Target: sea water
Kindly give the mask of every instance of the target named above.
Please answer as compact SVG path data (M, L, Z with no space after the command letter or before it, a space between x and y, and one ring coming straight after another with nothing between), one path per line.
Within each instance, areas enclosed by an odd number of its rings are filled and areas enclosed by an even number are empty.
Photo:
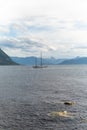
M46 68L37 68L37 69L27 66L0 66L0 130L76 130L74 129L83 130L87 130L87 65L59 65L57 66L49 66ZM74 116L70 117L52 116L51 115L50 113L55 112L62 112L60 111L64 112L65 111L70 113ZM75 102L75 104L70 106L63 104L67 101Z

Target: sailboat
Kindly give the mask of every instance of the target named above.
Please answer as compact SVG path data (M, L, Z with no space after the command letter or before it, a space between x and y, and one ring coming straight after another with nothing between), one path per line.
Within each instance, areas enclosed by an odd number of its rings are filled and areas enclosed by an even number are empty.
M39 66L37 63L37 58L35 58L35 66L34 64L33 68L46 68L48 66L44 65L43 66L42 58L42 54L41 52L40 64Z

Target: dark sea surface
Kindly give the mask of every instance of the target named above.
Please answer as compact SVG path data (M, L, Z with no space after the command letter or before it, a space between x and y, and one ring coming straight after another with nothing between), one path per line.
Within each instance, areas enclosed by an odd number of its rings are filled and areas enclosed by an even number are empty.
M0 66L0 130L87 130L87 65L60 65L58 66L48 66L48 68L46 68L40 69L42 68L35 69L31 67L25 66ZM70 116L66 117L61 116L53 114L51 113L55 112L59 112L61 111L66 111L70 113ZM72 105L66 105L63 103L67 101L71 101L76 103Z

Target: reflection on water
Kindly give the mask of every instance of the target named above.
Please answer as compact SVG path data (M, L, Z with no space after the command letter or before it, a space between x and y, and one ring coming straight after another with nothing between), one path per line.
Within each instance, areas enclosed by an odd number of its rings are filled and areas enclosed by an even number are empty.
M38 69L34 69L30 67L22 66L0 66L0 130L76 130L74 129L82 130L86 130L87 128L87 75L87 66L85 65L80 66L76 65L70 65L72 66L66 65L68 66L49 66L48 68ZM63 112L65 111L70 113L74 113L74 118L66 118L62 116L55 116L53 117L48 115L48 113ZM73 105L66 105L65 106L64 101L75 102L75 104Z

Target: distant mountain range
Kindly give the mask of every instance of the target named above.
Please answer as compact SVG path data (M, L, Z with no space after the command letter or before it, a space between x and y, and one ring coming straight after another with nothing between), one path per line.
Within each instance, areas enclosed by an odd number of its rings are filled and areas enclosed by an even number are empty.
M13 61L14 61L19 64L26 65L35 65L35 61L37 58L37 64L40 65L41 59L42 58L38 58L36 57L33 56L29 57L24 57L26 58L20 57L11 57ZM43 58L42 60L42 64L45 65L56 65L62 62L63 61L65 60L63 59L56 59L53 57L49 58Z
M4 51L0 49L0 65L19 65L9 57Z
M37 58L37 65L40 65L41 61L41 58L32 56L30 57L24 57L26 58L20 57L9 57L4 51L0 49L0 65L20 65L18 64L23 65L32 65L30 66L35 65L35 61ZM78 57L71 59L57 59L53 57L49 58L43 58L42 60L42 64L45 65L64 65L79 64L87 64L87 57Z
M78 57L71 59L57 59L53 57L49 58L43 58L42 62L43 62L44 65L68 65L71 64L69 65L74 64L87 64L87 57ZM36 57L32 56L33 57L24 57L26 58L20 57L11 57L13 61L19 64L26 65L35 65L35 61ZM42 59L38 58L37 59L37 64L39 65L40 64L40 60Z
M63 65L76 64L87 64L87 57L75 57L77 58L69 59L65 60L58 64L63 64L61 65L65 64Z

